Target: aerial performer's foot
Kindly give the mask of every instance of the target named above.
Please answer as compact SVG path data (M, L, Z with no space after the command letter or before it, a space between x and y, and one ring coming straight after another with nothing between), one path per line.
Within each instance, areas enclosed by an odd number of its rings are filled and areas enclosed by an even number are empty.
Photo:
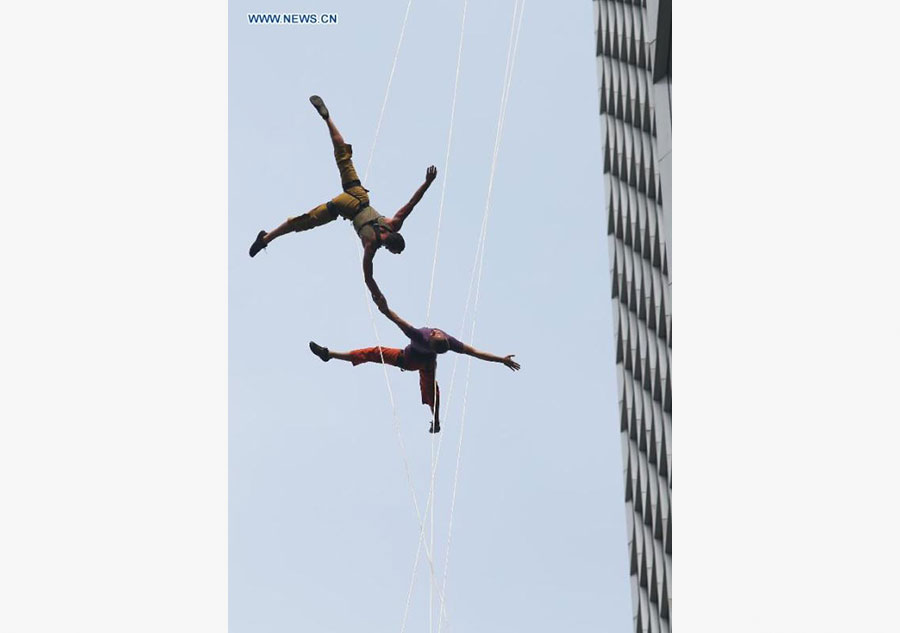
M439 433L440 431L440 425L439 421L433 421L430 426L429 433Z
M309 343L309 347L312 353L319 357L322 361L327 362L330 358L330 354L328 348L320 346L314 342L310 341Z
M314 95L309 98L310 103L314 106L321 117L326 120L329 118L329 112L322 99L322 98L317 95Z
M251 246L249 252L251 258L255 256L258 252L266 247L265 237L267 233L264 229L258 233L258 234L255 240Z

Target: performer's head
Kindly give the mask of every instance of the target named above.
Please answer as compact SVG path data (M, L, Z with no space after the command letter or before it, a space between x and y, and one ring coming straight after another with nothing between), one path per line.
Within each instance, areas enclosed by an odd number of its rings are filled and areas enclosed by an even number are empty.
M433 329L429 341L432 349L437 353L444 353L448 351L450 343L448 336L442 331L437 329Z
M396 232L389 232L383 239L383 244L387 250L395 254L401 254L405 247L405 241L401 234Z

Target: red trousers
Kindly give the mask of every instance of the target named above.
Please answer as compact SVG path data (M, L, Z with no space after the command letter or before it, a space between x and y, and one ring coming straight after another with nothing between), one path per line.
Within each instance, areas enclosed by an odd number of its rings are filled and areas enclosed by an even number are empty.
M439 397L439 389L435 381L436 359L434 358L425 361L414 358L405 358L402 349L379 347L373 347L354 350L349 353L353 366L368 362L377 363L382 363L382 355L385 364L392 365L406 370L419 372L422 403L434 409L435 396Z

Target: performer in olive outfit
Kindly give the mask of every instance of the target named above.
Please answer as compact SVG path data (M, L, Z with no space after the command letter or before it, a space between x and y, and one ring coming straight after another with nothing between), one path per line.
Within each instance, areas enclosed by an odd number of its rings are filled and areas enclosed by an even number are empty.
M340 217L351 221L364 246L364 260L370 269L375 251L382 246L396 255L405 249L405 240L399 232L404 222L436 177L437 171L433 165L427 169L425 181L413 195L409 202L398 210L392 218L383 217L370 204L368 190L363 187L352 161L352 146L346 143L330 116L327 108L320 97L313 95L309 100L328 125L334 149L335 159L340 172L343 192L331 200L302 215L290 218L271 232L260 231L248 252L253 257L275 239L287 233L305 231L330 222Z

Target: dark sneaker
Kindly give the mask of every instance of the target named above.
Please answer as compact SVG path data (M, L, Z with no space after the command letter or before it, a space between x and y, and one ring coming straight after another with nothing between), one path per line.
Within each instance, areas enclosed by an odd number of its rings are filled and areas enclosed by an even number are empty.
M430 427L429 429L429 433L439 433L441 429L440 428L440 423L438 422L432 422Z
M326 362L330 359L329 350L325 347L320 346L314 342L310 341L309 343L309 347L312 353L319 357L321 360Z
M329 118L329 112L322 99L322 98L317 95L314 95L309 98L310 103L314 106L321 117L326 120Z
M255 257L256 254L266 247L266 243L264 240L266 233L264 230L259 232L255 240L251 246L249 252L250 258Z

